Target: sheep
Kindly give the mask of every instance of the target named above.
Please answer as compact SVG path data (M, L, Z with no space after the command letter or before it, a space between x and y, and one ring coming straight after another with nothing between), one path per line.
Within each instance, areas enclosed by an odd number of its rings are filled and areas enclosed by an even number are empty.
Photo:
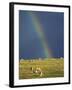
M33 67L30 67L30 70L34 73L36 73Z
M44 76L43 75L42 70L40 73L40 77Z
M36 74L39 74L41 77L43 74L41 68L38 67L34 69L35 68L31 67L31 71Z
M33 71L33 67L30 67L31 71Z
M37 67L36 70L38 74L40 74L41 77L43 74L41 68Z

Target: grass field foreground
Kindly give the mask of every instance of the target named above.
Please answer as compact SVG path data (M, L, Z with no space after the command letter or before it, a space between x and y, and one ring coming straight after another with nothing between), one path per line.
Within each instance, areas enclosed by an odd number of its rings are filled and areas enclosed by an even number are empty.
M34 59L36 60L20 60L19 65L19 79L26 79L39 78L51 78L55 77L53 78L58 77L64 77L64 59L62 58L52 58L48 59L49 58L42 60ZM38 68L41 70L42 74L43 75L40 75L40 71L37 72L39 73L34 73L38 71L34 71ZM34 70L31 69L32 67L33 69Z

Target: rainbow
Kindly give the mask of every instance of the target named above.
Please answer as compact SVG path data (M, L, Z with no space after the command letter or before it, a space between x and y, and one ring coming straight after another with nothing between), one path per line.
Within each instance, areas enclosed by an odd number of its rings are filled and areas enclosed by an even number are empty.
M43 28L38 18L33 12L29 12L29 14L31 18L36 31L36 32L40 39L43 46L44 51L46 59L47 58L51 58L52 56L51 50L50 49L46 41L45 36L43 32Z

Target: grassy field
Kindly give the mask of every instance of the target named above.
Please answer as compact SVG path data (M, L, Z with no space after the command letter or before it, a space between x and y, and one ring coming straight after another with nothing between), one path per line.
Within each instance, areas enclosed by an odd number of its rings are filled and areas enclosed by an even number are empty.
M20 60L19 65L19 79L26 79L39 78L46 78L59 77L63 77L64 75L64 60L59 58L58 59L52 58L48 59L40 60L30 60L32 61L28 60ZM31 69L31 67L35 70L37 67L41 69L42 73L42 75L41 77L39 73L34 73Z

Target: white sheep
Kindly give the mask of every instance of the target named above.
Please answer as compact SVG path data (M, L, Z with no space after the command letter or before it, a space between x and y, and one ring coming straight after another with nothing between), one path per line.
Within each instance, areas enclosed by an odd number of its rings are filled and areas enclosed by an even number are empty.
M31 71L36 74L39 74L41 77L43 74L41 68L38 67L34 69L35 68L31 67Z
M43 74L41 68L37 67L36 70L38 74L40 74L41 77Z

